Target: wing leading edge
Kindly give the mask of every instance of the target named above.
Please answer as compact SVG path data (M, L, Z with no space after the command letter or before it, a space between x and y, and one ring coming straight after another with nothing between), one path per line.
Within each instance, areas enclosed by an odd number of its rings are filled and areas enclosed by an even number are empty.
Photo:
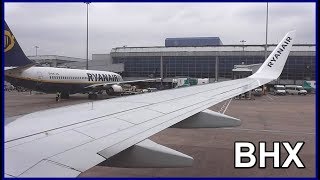
M145 140L160 131L192 117L217 103L253 89L269 82L279 77L285 64L295 37L295 31L290 31L282 40L256 73L246 78L217 83L178 89L168 90L151 93L94 102L47 110L37 112L24 116L9 124L5 128L5 175L17 177L30 176L36 177L53 176L76 176L80 173L100 163L113 159L122 153L134 159L131 163L136 161L135 157L142 159L135 155L134 151L127 151L136 145L140 148L149 148L148 152L166 152L183 159L190 165L191 157L171 151L150 142L145 145ZM158 155L159 164L165 165L161 159L162 155ZM214 113L205 113L209 117L215 117ZM155 155L154 162L158 161ZM139 163L140 165L149 163ZM157 162L152 164L156 166Z

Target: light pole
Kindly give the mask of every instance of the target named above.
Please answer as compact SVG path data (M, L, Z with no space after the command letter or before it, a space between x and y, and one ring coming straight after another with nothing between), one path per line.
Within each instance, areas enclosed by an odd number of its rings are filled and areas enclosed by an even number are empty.
M88 54L89 56L88 49L88 39L89 41L88 34L88 5L91 3L89 2L85 2L87 5L87 35L86 48L87 48L86 51L86 70L88 70Z
M35 55L37 56L37 50L39 47L40 46L35 46L35 53L36 51Z
M266 36L265 49L265 59L267 59L267 42L268 28L268 1L267 3L267 8L266 21Z
M244 58L244 43L247 41L244 40L239 41L242 43L243 53L243 58ZM243 60L244 60L244 59L243 59Z

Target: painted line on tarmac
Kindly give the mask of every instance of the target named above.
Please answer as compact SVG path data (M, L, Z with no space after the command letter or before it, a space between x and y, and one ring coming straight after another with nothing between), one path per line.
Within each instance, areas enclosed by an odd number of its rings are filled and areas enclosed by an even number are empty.
M228 129L232 130L247 131L262 132L280 133L287 133L298 134L311 135L315 135L315 133L302 132L292 131L275 130L259 130L255 129L241 128L242 129L238 128L220 128L223 129Z
M266 102L271 103L272 101L271 100L264 97L261 99Z
M272 100L275 100L272 98L268 95L265 96Z
M280 97L275 95L271 95L271 93L269 96L274 98L275 99L279 99Z
M222 112L225 107L227 103L226 99L224 103L225 104L223 104L218 112L219 113L221 113L221 110Z
M223 112L224 115L226 111L227 110L229 105L231 102L233 98L230 98L229 102Z

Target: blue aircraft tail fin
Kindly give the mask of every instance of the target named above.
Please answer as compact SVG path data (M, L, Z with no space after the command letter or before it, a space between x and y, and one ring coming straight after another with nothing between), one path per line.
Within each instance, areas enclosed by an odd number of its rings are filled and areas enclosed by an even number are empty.
M26 56L22 50L15 37L8 26L6 22L5 21L4 39L4 43L5 61L5 67L20 67L30 65L35 63L28 58Z

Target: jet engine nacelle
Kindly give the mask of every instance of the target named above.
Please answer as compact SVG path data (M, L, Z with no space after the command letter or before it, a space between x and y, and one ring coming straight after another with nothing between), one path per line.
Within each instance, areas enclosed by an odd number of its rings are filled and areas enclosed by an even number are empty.
M106 91L108 95L112 95L119 94L123 92L123 88L119 85L111 85Z

